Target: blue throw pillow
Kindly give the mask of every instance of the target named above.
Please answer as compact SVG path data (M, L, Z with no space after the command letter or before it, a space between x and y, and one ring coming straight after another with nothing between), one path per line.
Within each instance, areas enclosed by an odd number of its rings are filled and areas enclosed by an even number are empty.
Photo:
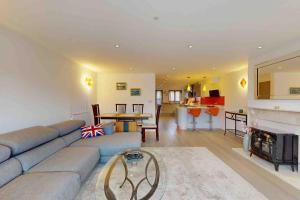
M105 135L112 135L114 132L114 125L113 124L111 125L105 125L103 128L103 129L105 133Z

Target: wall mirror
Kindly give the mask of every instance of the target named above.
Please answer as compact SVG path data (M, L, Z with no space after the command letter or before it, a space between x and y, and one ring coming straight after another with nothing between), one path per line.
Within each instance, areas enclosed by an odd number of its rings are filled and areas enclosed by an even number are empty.
M286 57L262 63L256 66L255 70L256 76L256 85L255 94L257 99L274 99L278 100L291 99L300 99L300 51Z

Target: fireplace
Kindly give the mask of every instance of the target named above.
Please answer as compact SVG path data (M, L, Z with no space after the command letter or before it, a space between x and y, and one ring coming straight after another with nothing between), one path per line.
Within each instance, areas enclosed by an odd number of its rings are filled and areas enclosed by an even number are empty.
M252 128L251 142L251 148L250 152L251 152L250 156L254 154L268 161L273 163L276 171L280 170L279 169L279 165L290 165L292 170L298 170L298 135L291 134L282 132L278 130L266 128Z

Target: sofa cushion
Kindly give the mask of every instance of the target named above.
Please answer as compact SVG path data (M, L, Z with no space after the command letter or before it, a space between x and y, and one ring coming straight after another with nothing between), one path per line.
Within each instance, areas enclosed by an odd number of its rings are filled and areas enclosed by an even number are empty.
M35 126L37 127L33 127L20 130L0 135L0 144L11 148L12 154L12 155L16 155L26 151L42 144L54 139L59 136L58 135L58 131L54 129L47 127L39 126Z
M141 133L137 132L132 132L130 133L125 132L121 133L116 133L111 135L107 135L99 137L94 138L82 139L75 142L70 146L90 146L97 147L100 151L102 157L102 155L106 156L110 156L115 155L115 154L125 150L126 149L139 148L141 145Z
M5 146L0 145L0 163L4 162L6 160L10 157L11 153L11 152L10 148L9 148Z
M63 139L59 138L56 139L47 143L36 148L26 152L15 157L21 162L21 163L24 171L28 171L31 167L37 164L50 156L56 152L60 150L66 146Z
M18 176L21 175L22 171L21 165L18 160L14 159L16 158L12 158L0 164L0 188L4 185L6 184ZM0 196L1 197L1 194ZM1 199L3 198L0 198Z
M47 159L43 161L29 170L29 173L40 172L63 171L69 171L74 172L79 174L81 181L84 181L93 169L98 162L100 157L99 153L97 149L92 147L67 147L57 152L51 156Z
M85 125L85 121L79 120L70 120L66 121L59 123L48 126L52 128L53 128L59 131L59 135L62 136L66 135L76 130Z
M137 130L137 122L135 121L117 121L116 124L116 130L114 131L119 132L136 132Z
M81 127L82 137L84 139L86 139L92 137L96 137L105 135L102 124L101 123L99 124L94 126L94 125L89 126L85 126Z
M79 129L75 131L74 131L71 133L62 137L61 137L64 141L66 146L68 146L74 142L80 139L81 139L81 134L82 136L80 129Z
M115 123L113 122L109 122L107 123L103 123L103 129L105 133L105 135L112 135L115 131L114 127Z
M0 194L1 200L12 200L16 199L21 200L71 200L75 198L80 188L80 179L78 174L70 172L52 172L50 173L36 173L28 174L20 176L6 185L0 189Z

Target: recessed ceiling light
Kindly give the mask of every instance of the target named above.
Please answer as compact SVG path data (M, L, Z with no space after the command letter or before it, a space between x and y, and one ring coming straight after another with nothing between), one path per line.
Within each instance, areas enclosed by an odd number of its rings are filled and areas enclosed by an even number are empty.
M190 43L188 46L188 48L192 48L193 47Z
M258 46L258 49L262 49L262 46Z
M172 67L173 72L175 69L176 71L176 67Z
M115 44L115 48L119 48L121 46L119 44Z

